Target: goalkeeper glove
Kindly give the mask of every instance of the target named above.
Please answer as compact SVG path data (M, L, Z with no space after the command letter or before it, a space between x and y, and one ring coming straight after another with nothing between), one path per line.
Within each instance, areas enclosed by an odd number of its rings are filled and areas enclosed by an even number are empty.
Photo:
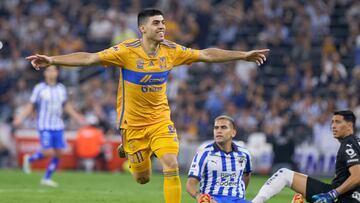
M312 196L312 198L314 201L314 203L331 203L336 202L339 195L339 193L334 189L326 193L322 193L315 195Z

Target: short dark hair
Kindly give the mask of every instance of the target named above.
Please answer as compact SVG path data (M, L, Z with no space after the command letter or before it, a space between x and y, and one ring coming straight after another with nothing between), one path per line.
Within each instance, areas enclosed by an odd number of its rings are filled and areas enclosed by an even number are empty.
M356 118L356 117L352 111L350 110L343 110L341 111L336 111L332 114L335 115L339 115L343 116L345 121L350 122L352 122L354 128L355 128Z
M215 121L217 121L223 119L228 120L231 124L233 128L233 129L237 130L236 124L234 120L234 119L229 116L225 115L222 115L217 117L216 116Z
M162 15L163 17L163 13L160 10L152 8L145 8L147 9L143 9L140 13L139 11L138 18L138 26L139 26L144 23L147 19L147 18L158 15Z

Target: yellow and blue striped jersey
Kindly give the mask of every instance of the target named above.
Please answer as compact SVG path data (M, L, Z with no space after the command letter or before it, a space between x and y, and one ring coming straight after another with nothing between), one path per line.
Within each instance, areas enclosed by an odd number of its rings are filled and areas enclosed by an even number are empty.
M199 59L199 51L181 46L173 42L165 40L161 42L155 56L148 56L143 49L139 39L129 39L117 45L99 52L97 52L103 65L108 66L117 66L121 68L119 80L117 102L118 121L121 128L141 128L147 126L166 120L170 120L170 110L167 99L166 90L167 77L171 69L175 66L183 64L190 64Z

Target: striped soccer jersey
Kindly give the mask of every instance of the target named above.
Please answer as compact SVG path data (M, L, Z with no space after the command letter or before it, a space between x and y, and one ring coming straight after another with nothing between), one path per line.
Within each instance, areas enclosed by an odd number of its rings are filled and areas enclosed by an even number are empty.
M67 99L67 94L66 89L64 85L60 83L53 85L49 85L45 82L41 82L34 87L30 100L36 107L37 111L37 115L38 129L41 130L64 130L64 123L62 118L63 114L63 107Z
M228 153L223 151L214 143L212 143L196 154L193 160L189 171L188 176L198 179L200 182L200 192L212 195L218 195L241 198L245 199L245 184L243 180L243 173L250 173L252 169L249 151L239 146L232 142L232 151Z

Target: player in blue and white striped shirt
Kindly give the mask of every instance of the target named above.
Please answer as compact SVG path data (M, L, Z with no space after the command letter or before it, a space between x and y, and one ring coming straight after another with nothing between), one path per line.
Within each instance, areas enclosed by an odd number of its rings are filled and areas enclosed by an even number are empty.
M30 102L18 116L14 120L14 126L19 126L26 117L32 113L35 107L37 111L38 131L39 129L41 150L31 155L24 155L23 168L25 173L31 173L31 162L43 159L46 157L52 157L45 174L41 182L42 185L55 187L58 185L51 178L59 163L59 158L63 149L65 148L64 132L63 111L64 111L76 119L79 123L84 124L84 118L74 110L74 108L67 101L67 94L65 86L57 81L59 73L57 66L50 66L45 69L44 73L45 81L38 84L34 87L30 100Z
M237 145L232 141L236 134L236 129L235 124L232 118L227 116L222 115L215 119L214 130L214 143L210 144L196 154L191 165L188 175L187 188L188 193L202 203L211 202L224 203L228 202L237 203L245 203L250 201L245 200L245 191L250 179L251 169L251 161L249 152L244 148ZM198 183L200 183L200 192L197 188ZM211 196L212 200L208 200L207 195Z

